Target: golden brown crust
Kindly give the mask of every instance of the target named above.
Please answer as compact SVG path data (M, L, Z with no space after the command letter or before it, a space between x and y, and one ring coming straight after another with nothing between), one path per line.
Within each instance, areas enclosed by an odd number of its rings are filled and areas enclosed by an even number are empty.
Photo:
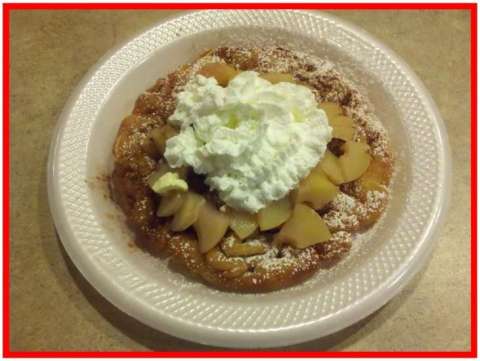
M173 237L168 244L169 248L178 261L182 263L189 271L199 276L206 281L217 288L230 291L243 292L265 292L287 287L294 285L308 278L320 267L321 256L313 247L299 252L300 255L294 258L282 261L280 254L276 266L270 262L252 261L246 272L237 277L229 277L228 271L217 270L209 265L205 261L205 257L199 252L196 240L192 237Z

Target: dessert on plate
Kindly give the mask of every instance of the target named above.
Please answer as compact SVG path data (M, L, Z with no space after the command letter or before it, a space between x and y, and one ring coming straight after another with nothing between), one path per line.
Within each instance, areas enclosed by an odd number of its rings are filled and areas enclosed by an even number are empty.
M185 65L158 81L137 99L132 113L122 121L113 149L115 162L110 184L113 198L122 210L139 246L156 256L165 255L191 275L217 288L241 292L264 292L288 287L308 278L319 269L332 267L349 253L354 235L373 225L379 218L387 205L393 168L393 156L386 131L370 110L368 101L330 62L302 53L278 47L266 48L244 48L222 47L207 51L192 63Z

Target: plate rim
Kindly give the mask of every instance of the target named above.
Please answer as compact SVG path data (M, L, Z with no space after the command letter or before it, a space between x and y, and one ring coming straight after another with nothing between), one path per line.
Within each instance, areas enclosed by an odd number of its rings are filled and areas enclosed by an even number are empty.
M69 257L86 280L104 297L113 305L132 317L156 329L174 336L198 343L216 346L250 348L252 335L265 347L284 346L308 341L322 337L340 330L353 324L377 310L389 301L404 288L418 271L424 267L436 243L436 236L441 229L442 220L445 218L451 198L451 153L446 128L441 115L432 97L422 82L410 67L392 50L367 32L348 21L320 11L282 10L288 12L307 13L321 19L331 20L348 31L353 32L364 40L376 46L389 56L411 81L435 121L439 139L443 141L440 161L445 171L439 178L446 191L445 198L441 203L439 196L435 200L436 210L420 243L402 269L396 270L378 287L358 301L353 303L341 312L307 323L265 332L240 333L232 330L210 328L197 323L181 321L163 313L161 323L154 321L161 315L151 307L139 308L137 298L125 292L108 281L108 277L80 248L74 237L60 201L61 196L57 182L57 168L56 164L59 144L68 118L74 105L93 74L112 56L128 43L136 39L143 34L172 20L187 16L193 13L206 12L202 11L185 11L168 17L151 25L105 53L87 72L72 92L59 116L52 135L47 166L47 186L50 211L61 242ZM79 251L85 257L78 257ZM229 10L214 10L220 12Z

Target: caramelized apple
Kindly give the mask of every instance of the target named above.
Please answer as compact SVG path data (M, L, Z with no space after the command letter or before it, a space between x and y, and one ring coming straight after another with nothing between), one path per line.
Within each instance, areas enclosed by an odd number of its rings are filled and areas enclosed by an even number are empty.
M320 168L334 184L339 185L345 182L341 167L338 158L332 153L327 149L317 168L315 169Z
M328 203L334 199L339 190L332 182L330 182L324 173L320 171L316 171L310 173L300 184L298 189L295 193L295 203L307 203L317 210L323 208Z
M152 129L149 134L149 138L153 141L159 153L163 155L166 145L167 140L176 135L178 132L175 128L168 124L166 124L160 127Z
M368 152L369 148L367 144L358 142L348 141L343 145L344 154L338 158L338 162L341 168L344 180L344 182L350 182L357 179L366 171L370 164L371 158L370 154Z
M179 176L178 177L182 179L186 179L188 174L188 167L173 168L168 165L168 163L164 162L159 162L156 167L156 169L149 178L153 179L155 177L160 177L165 174L169 172L175 173Z
M282 82L295 83L295 79L291 74L285 73L281 73L274 72L270 73L264 73L259 76L273 84L276 84Z
M205 202L201 207L198 214L198 217L193 226L196 232L199 242L199 249L201 253L204 253L215 247L223 238L230 224L230 218L225 213L218 211L210 202Z
M355 130L351 127L345 126L333 126L332 137L333 138L341 139L345 141L349 141L353 139Z
M179 209L174 215L170 227L174 231L182 231L186 229L192 225L197 221L199 213L201 208L205 203L205 199L201 196L195 193L191 192L185 192L183 202Z
M158 194L163 194L174 191L184 192L188 190L188 186L187 182L183 179L175 172L168 172L164 174L159 176L159 172L155 172L149 176L148 180L148 184L153 191Z
M223 63L210 63L203 66L197 73L206 77L214 77L219 85L224 87L227 86L231 79L232 79L240 72L233 67L227 64Z
M353 120L349 117L342 115L336 115L329 119L329 125L333 128L332 137L334 138L341 139L347 141L353 139L355 131L353 125Z
M350 117L342 115L336 115L328 120L330 125L333 127L337 127L335 126L342 127L348 127L353 128L353 121Z
M275 228L279 226L285 222L289 218L291 214L291 205L289 197L285 197L285 198L272 202L262 209L257 213L257 220L260 230L263 231Z
M320 108L325 111L329 120L334 118L343 114L343 112L340 106L332 102L324 102L319 105Z
M288 244L296 248L303 249L318 243L328 241L331 236L331 234L323 219L311 208L303 204L296 204L291 217L282 227L280 231L274 238L274 244L279 245L284 244Z
M157 211L156 215L159 217L167 217L172 215L178 211L181 207L183 203L183 199L184 193L182 192L169 192L169 193L162 195Z
M268 249L266 244L255 241L250 241L243 242L236 238L232 239L228 239L222 243L221 248L225 254L231 257L246 257L255 255L264 254Z
M241 240L246 238L256 231L258 226L255 215L240 211L234 210L229 210L229 214L231 219L230 227L237 236Z

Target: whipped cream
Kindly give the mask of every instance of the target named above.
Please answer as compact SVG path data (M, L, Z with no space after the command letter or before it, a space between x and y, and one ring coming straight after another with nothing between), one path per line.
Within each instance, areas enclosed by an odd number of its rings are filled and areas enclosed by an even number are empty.
M325 112L319 108L311 90L304 86L285 82L273 84L261 78L257 72L245 71L236 76L225 89L218 85L215 79L196 75L178 95L176 111L169 119L170 124L180 127L180 133L167 141L164 156L171 167L191 166L197 174L204 174L210 188L217 191L221 199L230 207L255 213L272 201L283 198L298 184L321 159L331 138L331 130Z

